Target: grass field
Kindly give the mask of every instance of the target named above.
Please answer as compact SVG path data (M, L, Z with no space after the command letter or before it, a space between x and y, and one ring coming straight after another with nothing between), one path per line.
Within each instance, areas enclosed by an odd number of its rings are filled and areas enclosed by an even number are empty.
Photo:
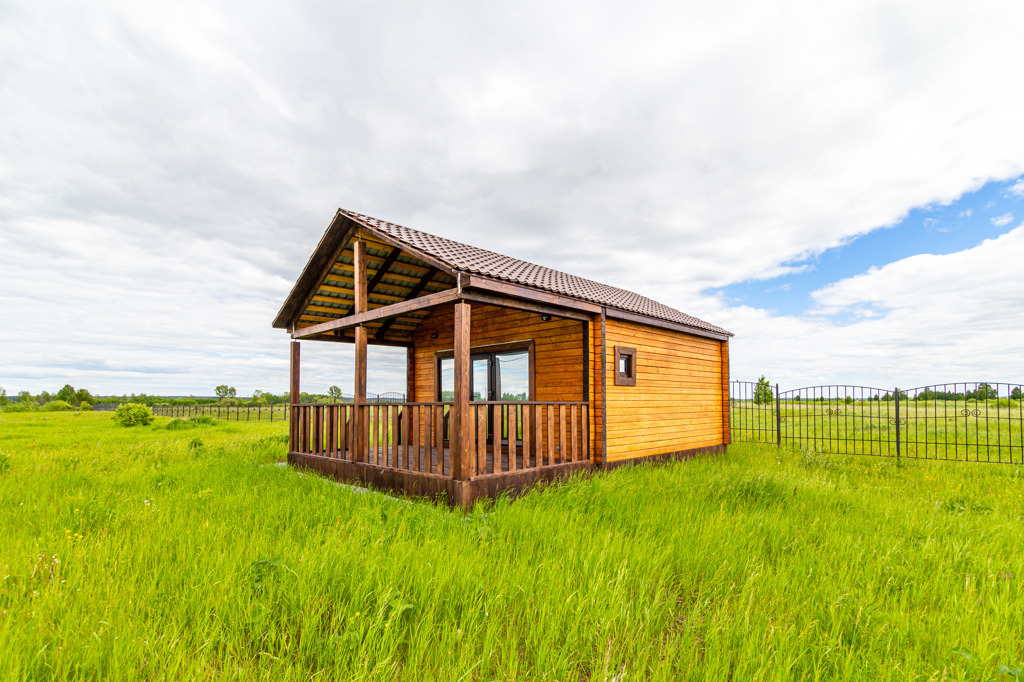
M901 401L899 414L901 454L906 457L963 461L1002 462L1019 464L1024 461L1024 402L1003 399L984 401ZM870 401L791 402L783 401L780 406L781 424L784 443L827 452L896 456L896 410L894 402ZM757 405L750 401L733 401L731 415L733 439L748 442L776 443L776 417L773 404Z
M7 679L511 679L593 680L616 679L1014 679L1022 666L1024 639L1024 482L1021 468L819 455L755 445L732 446L726 456L620 470L532 492L523 498L466 512L360 491L274 464L284 458L286 423L222 423L168 431L166 417L148 427L116 428L108 415L84 413L0 414L0 678Z

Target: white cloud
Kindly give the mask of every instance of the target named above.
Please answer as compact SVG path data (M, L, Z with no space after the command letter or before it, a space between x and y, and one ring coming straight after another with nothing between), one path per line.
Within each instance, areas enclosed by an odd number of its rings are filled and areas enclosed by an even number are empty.
M811 295L824 315L801 318L773 315L747 308L720 311L738 333L732 354L734 378L745 379L765 373L790 388L816 382L831 383L842 380L880 387L893 386L910 387L949 381L976 381L1019 382L1024 375L1024 331L1020 324L1020 311L1024 309L1024 289L1018 263L1024 262L1024 225L974 248L946 255L920 254L826 286ZM847 323L836 323L846 315Z
M1013 218L1013 213L1006 213L999 216L995 217L991 219L991 223L995 226L1000 227L1007 225L1012 222Z
M316 2L213 5L192 0L162 5L100 1L87 5L25 0L4 5L0 35L0 256L0 384L35 391L59 387L72 374L97 391L195 391L232 379L266 390L284 390L287 338L268 325L336 207L350 208L632 289L718 323L760 318L760 312L730 311L700 294L705 288L792 272L807 258L880 226L892 224L914 207L950 201L990 179L1008 179L1024 172L1024 89L1003 87L1016 78L1016 28L1024 19L1024 6L993 1L938 6L927 2L639 3L466 5L452 2L388 5ZM307 369L328 384L345 349L309 345Z
M1024 197L1024 179L1019 179L1007 190L1007 194L1019 197Z

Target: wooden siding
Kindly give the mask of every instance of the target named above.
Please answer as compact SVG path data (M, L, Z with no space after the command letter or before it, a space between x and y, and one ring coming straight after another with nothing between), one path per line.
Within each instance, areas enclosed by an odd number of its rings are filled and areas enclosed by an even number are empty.
M555 318L544 323L536 313L474 303L471 310L470 346L474 348L487 345L530 340L534 341L534 367L535 395L530 399L540 401L584 400L583 327L580 321ZM432 310L414 332L413 371L414 401L436 401L435 388L436 352L453 349L454 305L445 305ZM430 338L436 333L437 339Z
M608 462L706 447L727 443L728 433L725 424L727 405L727 350L722 350L725 342L618 320L608 319L606 326L606 378L608 431ZM615 360L614 345L636 347L636 386L614 385Z

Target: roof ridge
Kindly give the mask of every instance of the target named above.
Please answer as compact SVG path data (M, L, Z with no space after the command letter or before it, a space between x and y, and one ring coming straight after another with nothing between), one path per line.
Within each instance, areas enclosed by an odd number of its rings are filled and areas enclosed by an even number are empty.
M437 259L456 271L477 274L571 297L624 311L671 322L719 334L733 335L724 329L632 291L561 271L535 263L386 221L339 207L339 212L366 227L381 232Z

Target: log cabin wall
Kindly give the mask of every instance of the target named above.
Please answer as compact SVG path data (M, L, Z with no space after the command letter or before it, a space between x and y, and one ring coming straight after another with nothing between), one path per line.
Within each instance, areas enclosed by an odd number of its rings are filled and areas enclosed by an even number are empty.
M606 323L608 462L726 444L728 433L724 426L727 415L727 365L723 365L723 346L725 342L609 318ZM636 348L636 386L616 385L615 346Z
M471 314L470 346L474 348L487 345L529 340L534 340L534 395L530 399L541 401L585 401L583 351L584 333L581 321L556 318L543 322L539 314L482 304L473 304ZM436 352L453 349L454 305L446 305L434 309L418 326L413 337L413 400L425 402L437 400L435 389ZM430 338L436 333L437 339Z

